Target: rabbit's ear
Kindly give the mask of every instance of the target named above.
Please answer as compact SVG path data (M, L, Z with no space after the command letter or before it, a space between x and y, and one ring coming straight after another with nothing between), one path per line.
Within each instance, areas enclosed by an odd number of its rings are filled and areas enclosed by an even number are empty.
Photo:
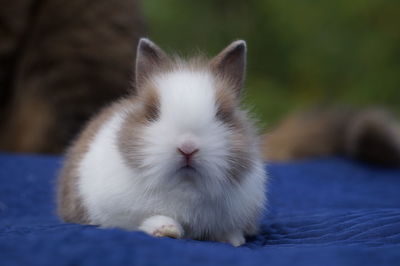
M231 84L232 88L238 96L240 96L244 81L245 77L246 59L246 42L243 40L235 41L228 46L214 58L211 61L211 67L215 74L226 80Z
M140 87L154 72L159 71L163 66L167 65L170 60L166 53L160 48L150 40L145 38L141 38L138 45L136 57L135 77L135 81L136 87Z

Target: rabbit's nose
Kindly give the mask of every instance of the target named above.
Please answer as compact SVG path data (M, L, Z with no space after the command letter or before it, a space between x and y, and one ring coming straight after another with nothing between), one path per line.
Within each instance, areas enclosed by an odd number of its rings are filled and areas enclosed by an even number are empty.
M199 150L195 144L191 142L183 142L177 149L177 150L181 155L185 157L186 163L187 164L191 163L190 162L191 157L199 151Z

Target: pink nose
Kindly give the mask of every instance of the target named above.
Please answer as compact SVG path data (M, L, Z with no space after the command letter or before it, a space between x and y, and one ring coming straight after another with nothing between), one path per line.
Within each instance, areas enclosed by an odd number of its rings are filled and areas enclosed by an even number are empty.
M184 143L177 148L177 150L181 155L185 157L186 163L187 165L190 164L190 160L192 156L198 152L199 150L194 144L187 142L189 143Z

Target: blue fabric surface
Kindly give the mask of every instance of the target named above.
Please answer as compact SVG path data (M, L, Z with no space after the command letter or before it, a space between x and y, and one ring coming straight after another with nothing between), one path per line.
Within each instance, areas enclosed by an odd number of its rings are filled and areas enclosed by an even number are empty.
M333 158L283 164L271 164L267 168L271 177L269 185L269 209L263 219L261 232L258 236L251 238L245 246L236 249L226 244L190 240L156 239L139 232L130 232L114 229L100 229L95 227L61 223L55 215L55 177L61 163L60 158L54 157L0 154L0 265L183 265L294 265L298 266L321 265L400 265L400 170L375 168L338 158Z

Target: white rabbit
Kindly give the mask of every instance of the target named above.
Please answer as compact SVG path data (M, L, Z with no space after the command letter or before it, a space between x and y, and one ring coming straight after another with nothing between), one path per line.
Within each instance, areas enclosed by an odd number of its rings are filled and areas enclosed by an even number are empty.
M241 40L233 42L212 60L194 59L187 61L177 58L171 58L148 39L141 39L138 46L136 65L135 93L109 106L92 119L68 151L58 184L58 213L65 221L131 230L141 230L151 235L227 242L235 246L245 244L245 236L257 233L259 220L266 202L265 188L267 179L260 153L259 138L252 122L245 111L240 108L240 96L243 85L246 61L246 43Z

